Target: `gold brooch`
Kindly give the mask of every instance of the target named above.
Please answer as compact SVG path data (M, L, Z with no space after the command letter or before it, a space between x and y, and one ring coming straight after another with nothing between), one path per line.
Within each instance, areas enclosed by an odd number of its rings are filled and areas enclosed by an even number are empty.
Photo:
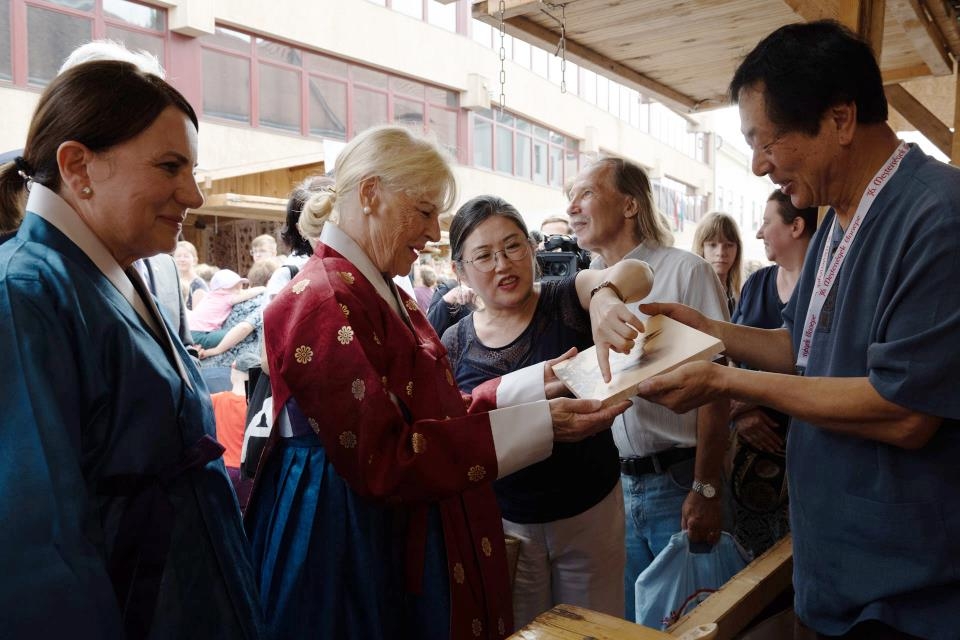
M307 364L312 360L313 354L312 350L309 346L303 345L295 349L295 359L298 363L303 364Z
M407 299L404 304L409 311L414 311L418 309L418 307L417 303L412 300Z
M338 330L337 337L338 341L343 345L347 345L353 340L354 334L353 328L347 325L342 327Z
M355 434L351 431L345 431L340 434L339 439L340 444L344 447L350 449L354 448L357 443L357 438Z
M310 279L303 279L294 284L292 288L293 293L298 295L302 293L310 284Z
M468 477L470 481L474 482L478 482L482 480L486 475L485 468L480 465L476 465L471 467L468 471Z
M358 400L363 400L365 393L365 384L363 380L358 378L354 380L351 386L351 391L353 396Z
M420 433L414 433L411 437L412 445L414 453L418 454L423 452L426 448L426 439L424 435Z
M340 271L339 275L344 282L349 285L353 285L355 281L354 275L350 272L344 271Z

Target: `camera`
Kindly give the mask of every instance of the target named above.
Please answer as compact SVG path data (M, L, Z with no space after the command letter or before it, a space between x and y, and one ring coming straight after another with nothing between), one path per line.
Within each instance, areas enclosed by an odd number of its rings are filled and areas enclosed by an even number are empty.
M569 276L589 266L590 258L588 253L579 247L575 237L561 234L545 236L543 243L543 250L537 251L536 256L541 274L541 281L558 280Z

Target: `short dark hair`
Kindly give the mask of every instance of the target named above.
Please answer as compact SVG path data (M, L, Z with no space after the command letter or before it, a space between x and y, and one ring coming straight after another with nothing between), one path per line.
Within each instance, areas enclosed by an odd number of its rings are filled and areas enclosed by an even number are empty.
M31 121L23 154L24 163L31 171L33 180L55 191L59 190L61 183L56 151L64 141L77 141L95 152L101 152L132 139L151 126L164 109L172 106L183 112L197 129L198 121L196 113L184 96L160 77L143 71L132 63L118 60L100 60L80 64L61 73L47 87L41 96ZM0 211L4 216L11 215L19 206L26 183L13 164L0 171Z
M795 219L799 217L805 222L804 234L809 237L813 235L817 228L819 210L817 206L799 209L794 206L789 196L785 195L781 190L775 189L768 198L768 202L774 201L778 204L777 210L786 225L792 224Z
M463 251L463 245L472 232L484 221L494 216L504 217L514 222L522 232L525 238L529 238L529 232L524 220L516 208L502 198L491 195L482 195L469 200L460 207L454 216L450 226L449 235L452 260L458 262L462 259Z
M332 188L335 182L332 176L319 175L307 178L293 189L289 197L286 209L285 225L281 232L281 238L291 253L295 255L306 256L312 256L314 251L312 246L306 238L299 231L297 226L305 202L312 195L325 188Z
M834 20L821 20L816 22L786 25L767 36L748 54L736 71L729 89L732 102L737 103L742 90L762 83L767 117L784 132L794 131L815 135L819 132L820 122L827 110L839 104L856 103L857 123L881 123L887 121L888 111L881 73L870 46L844 26Z

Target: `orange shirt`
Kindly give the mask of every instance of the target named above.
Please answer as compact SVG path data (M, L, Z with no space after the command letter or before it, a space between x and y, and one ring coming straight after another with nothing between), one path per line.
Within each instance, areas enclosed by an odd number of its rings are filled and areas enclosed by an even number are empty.
M211 394L216 424L216 437L219 443L225 447L223 458L224 464L228 467L239 468L245 427L247 408L247 399L243 396L237 395L229 391Z

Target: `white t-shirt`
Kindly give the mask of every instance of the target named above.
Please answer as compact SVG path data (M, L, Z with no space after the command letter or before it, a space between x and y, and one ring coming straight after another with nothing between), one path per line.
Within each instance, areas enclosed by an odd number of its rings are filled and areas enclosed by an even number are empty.
M729 320L729 312L723 287L711 265L693 253L672 247L658 246L652 243L641 243L624 257L643 260L654 270L654 282L650 294L641 301L628 304L628 308L643 320L649 316L638 311L638 304L652 302L678 302L694 308L714 319ZM615 419L612 430L621 457L642 457L676 446L688 447L695 446L697 433L697 409L679 415L664 407L633 396L633 406ZM601 269L607 266L598 256L591 264L591 268Z

